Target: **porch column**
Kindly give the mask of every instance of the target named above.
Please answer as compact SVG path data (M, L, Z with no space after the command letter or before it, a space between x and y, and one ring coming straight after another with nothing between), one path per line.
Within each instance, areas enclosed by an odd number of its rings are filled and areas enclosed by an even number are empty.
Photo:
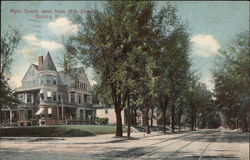
M63 112L64 108L63 106L61 107L62 111L62 120L64 117L64 110Z
M83 116L85 122L86 120L86 109L83 109Z
M12 110L10 110L10 125L12 122Z
M57 121L59 121L59 108L57 104Z
M76 91L74 95L75 97L75 103L78 103L78 99Z

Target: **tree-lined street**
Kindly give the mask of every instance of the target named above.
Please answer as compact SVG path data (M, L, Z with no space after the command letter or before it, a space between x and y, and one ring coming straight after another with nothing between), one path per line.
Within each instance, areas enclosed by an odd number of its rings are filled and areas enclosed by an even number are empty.
M76 160L89 159L115 159L119 160L134 159L156 160L177 159L193 160L210 159L219 159L223 160L232 159L236 159L247 160L249 157L249 138L247 133L245 133L229 130L223 130L216 129L212 130L201 130L193 132L182 132L178 134L172 134L160 135L154 132L150 135L145 136L141 133L132 133L133 138L129 139L125 138L114 138L113 135L101 135L94 137L70 138L40 138L36 137L30 138L21 137L15 138L1 138L1 157L5 160L23 160L27 159L34 160L40 159L41 160L51 159L56 160L65 160L72 159Z
M56 12L59 2L33 2L16 2L14 6L9 2L3 2L5 8L1 7L1 15L6 23L1 31L0 100L0 119L2 128L0 143L0 160L58 160L107 159L128 160L132 159L143 160L172 160L176 159L191 160L214 159L219 160L236 159L249 160L250 102L250 85L249 27L249 15L245 17L247 8L245 3L218 2L213 4L209 2L191 2L117 1L97 2L60 2L63 12L70 11L70 14L60 14ZM20 13L33 5L38 12L51 14L54 7L57 18L42 22ZM24 76L28 75L32 78L23 79L15 77L12 72L20 73L28 60L33 70L27 72ZM10 79L19 82L23 90L12 89ZM41 23L40 31L33 31L32 25L37 27L37 22ZM22 18L32 23L27 30L24 24ZM38 66L32 61L33 57L39 57ZM43 59L44 49L48 50L48 58ZM93 9L85 14L80 14L82 9ZM77 68L82 68L81 73L75 74ZM52 63L52 57L58 60L57 64ZM56 66L64 69L57 73ZM16 123L11 122L16 115ZM14 14L15 6L19 12ZM53 9L46 11L46 6Z

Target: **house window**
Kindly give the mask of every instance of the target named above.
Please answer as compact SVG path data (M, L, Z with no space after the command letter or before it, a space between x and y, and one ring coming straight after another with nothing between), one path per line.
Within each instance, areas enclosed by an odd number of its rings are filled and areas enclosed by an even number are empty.
M84 94L84 102L87 103L87 94Z
M24 98L24 94L19 94L19 100L23 100Z
M51 100L52 96L51 93L52 95L51 91L48 91L47 94L47 99L50 100Z
M59 92L58 97L58 102L61 102L61 94Z
M80 110L80 118L82 119L83 118L83 114L84 110Z
M87 83L84 83L84 90L87 90Z
M56 101L56 92L53 92L53 101Z
M28 119L31 119L32 117L32 110L28 110Z
M20 115L25 115L25 111L24 110L20 110Z
M43 76L41 76L41 84L45 84L45 77Z
M30 76L34 76L35 75L34 71L30 71L29 74Z
M47 77L46 82L46 84L51 84L51 82L49 78L50 77Z
M51 118L52 118L52 108L48 108L48 117Z
M70 96L71 102L75 102L75 93L70 93Z
M56 85L57 83L57 81L55 77L53 80L53 85Z
M44 100L44 94L42 93L40 93L41 100Z
M78 94L78 103L81 104L81 96L82 95Z
M27 94L27 103L31 103L32 101L32 95L31 94Z
M75 81L75 88L79 88L79 81Z

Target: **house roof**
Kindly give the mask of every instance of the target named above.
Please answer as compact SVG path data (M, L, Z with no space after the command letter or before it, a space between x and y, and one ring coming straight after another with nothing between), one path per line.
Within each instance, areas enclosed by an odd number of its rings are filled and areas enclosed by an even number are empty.
M49 51L46 56L40 69L38 70L50 70L57 71L53 61L51 57Z
M85 75L82 77L85 81L89 83L89 81L86 74L85 73L84 69L82 68L84 67L81 67L77 68L72 68L72 70L70 72L66 73L63 71L58 71L58 73L63 83L64 84L68 85L72 84L72 81L73 83L75 79L78 79L80 74L81 74Z
M38 65L32 64L37 70L38 70Z

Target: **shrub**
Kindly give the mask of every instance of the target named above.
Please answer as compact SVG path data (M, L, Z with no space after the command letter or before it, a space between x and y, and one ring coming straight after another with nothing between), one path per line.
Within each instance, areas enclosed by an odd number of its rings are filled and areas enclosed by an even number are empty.
M38 120L34 118L32 119L31 120L31 126L37 126L38 124Z
M97 122L101 125L104 125L108 124L108 118L97 118Z

